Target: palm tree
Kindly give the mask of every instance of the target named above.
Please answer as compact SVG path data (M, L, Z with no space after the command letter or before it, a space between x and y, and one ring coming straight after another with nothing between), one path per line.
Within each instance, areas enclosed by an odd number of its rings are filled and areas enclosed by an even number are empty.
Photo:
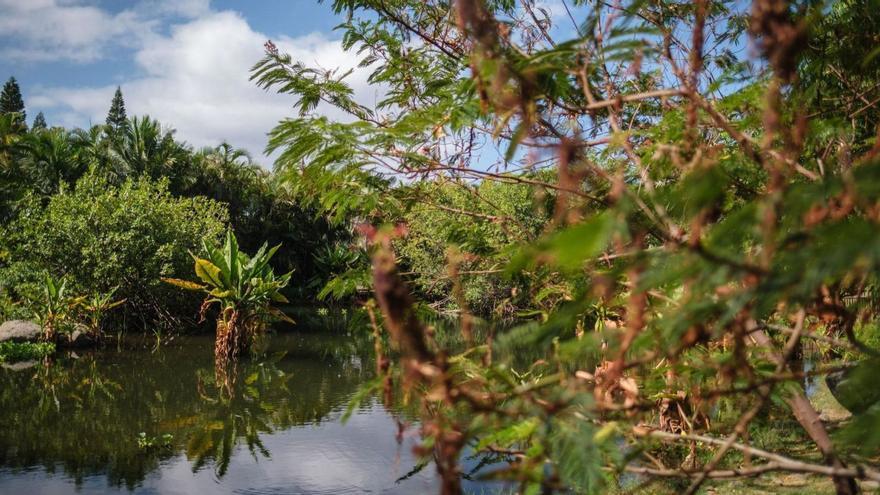
M14 166L14 157L18 152L21 139L24 134L20 125L13 114L0 114L0 173L4 173L10 171Z
M21 141L24 135L23 129L15 115L11 114L0 114L0 220L6 220L12 215L14 202L20 197L21 187L19 161L21 150Z
M260 181L267 173L257 164L253 162L249 153L245 150L236 148L225 142L214 148L204 148L196 156L201 165L201 171L215 188L218 196L229 196L230 185L241 185L245 184L252 185Z
M237 149L225 142L214 148L205 148L196 154L195 161L198 166L199 180L189 192L192 194L203 195L227 204L232 224L245 241L248 249L256 249L258 245L248 242L253 239L259 237L257 232L246 231L246 226L254 225L264 218L269 205L266 187L268 172L252 161L251 157L245 150Z
M125 177L135 177L145 175L153 179L168 177L173 192L181 192L191 186L195 179L192 168L190 153L186 146L175 141L173 130L163 129L160 123L148 116L132 118L129 126L124 129L123 139L113 141L114 150L125 169Z
M77 154L79 160L107 177L117 184L123 181L126 177L123 163L113 151L112 142L107 133L105 125L95 125L88 129L82 129L78 128L72 131L70 137Z
M59 128L54 128L35 133L28 133L22 141L23 153L21 161L24 172L28 178L31 186L39 194L48 196L57 192L62 183L73 184L87 171L87 165L79 161L70 135L66 130Z

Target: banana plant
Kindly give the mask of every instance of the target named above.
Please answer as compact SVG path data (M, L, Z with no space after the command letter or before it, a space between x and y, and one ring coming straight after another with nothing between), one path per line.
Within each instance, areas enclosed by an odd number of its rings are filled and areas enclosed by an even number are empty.
M100 336L102 332L101 330L102 323L108 311L125 303L126 299L113 300L114 293L118 289L114 288L110 292L93 294L90 298L82 300L80 304L81 309L85 317L89 331L94 336Z
M53 341L57 331L66 332L73 328L73 312L83 301L83 297L74 297L68 294L66 279L57 280L50 276L45 277L43 291L43 299L35 304L34 316L40 324L43 330L43 338L47 341Z
M195 273L200 282L169 278L163 278L165 282L189 290L201 291L206 294L200 313L201 319L204 320L207 310L216 303L219 307L215 348L215 357L219 360L231 360L244 350L262 333L269 322L276 319L293 321L271 304L289 302L280 291L288 285L292 273L277 276L268 262L280 246L268 249L265 243L252 257L240 251L235 236L229 231L222 247L215 247L203 242L204 258L193 255Z

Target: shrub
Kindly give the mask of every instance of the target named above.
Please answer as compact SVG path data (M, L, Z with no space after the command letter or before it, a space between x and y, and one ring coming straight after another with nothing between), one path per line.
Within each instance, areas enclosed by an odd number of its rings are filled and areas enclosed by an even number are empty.
M89 174L79 181L72 191L63 190L50 198L44 207L37 199L30 199L17 219L5 228L4 241L7 253L6 264L0 271L0 282L14 297L36 299L45 275L67 278L72 292L84 294L108 293L114 290L115 298L127 300L117 315L124 323L145 326L178 324L195 313L199 299L186 296L161 282L161 277L178 277L190 271L191 263L188 251L197 249L204 240L218 240L226 228L227 214L222 204L203 198L175 198L168 191L167 181L154 182L144 178L114 186L94 174Z
M414 205L403 217L408 233L395 242L400 262L412 276L412 281L420 296L439 305L440 309L456 309L459 304L465 303L470 311L482 315L510 316L511 312L535 299L524 280L512 280L504 275L503 269L510 260L511 246L534 240L549 222L547 209L529 187L517 184L508 184L485 181L476 185L467 185L448 183L438 185L420 184L423 189L422 194L432 196L434 201ZM459 265L460 281L460 298L447 296L454 291L454 281L449 272L449 264L454 260Z
M39 359L55 353L55 345L51 343L11 342L0 342L0 362L15 362Z

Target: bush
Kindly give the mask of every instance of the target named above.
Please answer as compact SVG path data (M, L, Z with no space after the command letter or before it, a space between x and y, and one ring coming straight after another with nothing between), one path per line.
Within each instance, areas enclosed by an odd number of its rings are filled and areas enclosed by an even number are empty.
M142 326L178 324L197 313L198 298L186 296L161 282L161 277L180 277L192 271L189 250L197 250L203 240L218 240L226 228L227 212L221 204L204 198L175 198L168 191L167 181L154 182L144 178L114 186L93 173L79 180L73 191L62 190L43 206L37 198L29 200L18 218L5 228L4 237L6 262L0 273L0 284L14 296L27 299L35 298L45 275L68 279L74 292L82 294L108 293L114 289L116 298L127 300L117 315L127 324L135 323Z
M0 342L0 362L13 362L33 360L42 358L55 353L55 345L51 343L11 342Z
M468 186L449 183L441 184L420 184L424 189L423 194L432 196L436 202L415 204L403 217L408 233L396 242L399 261L411 275L414 286L422 298L435 302L441 310L456 309L459 301L447 296L453 291L453 282L448 275L450 256L459 259L461 276L461 294L470 311L480 315L511 316L512 312L530 304L534 298L523 280L512 280L504 274L502 269L510 260L511 246L535 240L548 223L548 209L528 186L517 184L508 184L485 181L479 184Z

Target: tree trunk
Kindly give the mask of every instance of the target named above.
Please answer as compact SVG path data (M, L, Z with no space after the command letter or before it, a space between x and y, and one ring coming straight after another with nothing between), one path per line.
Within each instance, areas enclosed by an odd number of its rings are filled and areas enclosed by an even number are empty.
M822 453L826 464L836 468L842 468L846 467L836 454L831 440L819 416L805 395L802 387L796 390L786 401L790 406L795 417ZM850 478L833 477L836 493L840 495L854 495L860 492L854 479ZM763 330L757 330L751 333L756 343L770 349L774 348L771 340ZM775 354L774 359L778 361L783 357Z

